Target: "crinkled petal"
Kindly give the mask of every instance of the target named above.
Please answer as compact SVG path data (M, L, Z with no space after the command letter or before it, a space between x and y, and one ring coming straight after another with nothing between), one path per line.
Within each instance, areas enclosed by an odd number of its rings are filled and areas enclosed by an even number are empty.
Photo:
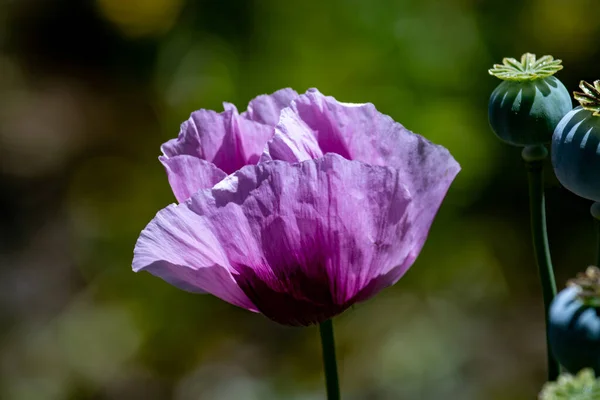
M267 125L274 126L278 123L281 110L289 106L289 105L294 98L298 97L298 93L292 89L286 88L277 91L269 95L261 95L250 101L247 111L241 114L244 117Z
M322 157L323 155L315 136L312 131L300 118L293 110L287 108L282 110L279 123L275 129L275 134L271 140L267 143L268 149L267 153L273 159L291 162L297 162Z
M182 202L189 198L192 194L201 189L211 188L228 175L213 164L209 162L190 155L178 155L173 157L160 156L159 159L166 169L169 182L177 200Z
M322 321L340 313L355 302L369 298L383 288L392 284L406 271L418 253L417 237L430 227L421 221L409 219L411 201L408 191L403 187L398 170L349 161L333 153L322 158L294 164L277 161L246 167L223 180L210 191L199 191L183 205L191 211L206 218L213 234L226 255L233 275L241 288L261 312L275 321L290 325L306 325Z
M370 164L388 166L398 169L402 183L413 197L415 218L423 219L430 225L450 185L461 168L448 151L443 147L432 143L421 136L413 133L388 116L378 112L372 104L352 104L339 102L332 97L322 95L317 89L311 89L291 102L290 107L310 130L313 137L307 139L305 133L297 135L297 122L292 118L281 120L272 141L281 144L294 143L286 150L280 147L275 155L272 151L271 158L277 159L276 155L293 153L304 156L299 161L310 158L308 153L302 154L293 150L301 145L296 141L301 141L309 146L313 146L312 141L316 140L323 154L330 152L337 153L348 159L357 160ZM421 231L421 245L424 244L428 231Z
M239 169L245 165L257 163L268 140L272 137L273 131L272 127L244 118L237 114L235 107L226 106L226 111L219 113L208 110L201 110L193 112L188 120L182 124L178 138L166 142L161 148L164 155L168 157L173 157L177 155L190 155L213 163L220 169L229 174Z
M169 283L181 289L193 292L209 293L235 305L254 311L255 307L238 285L231 274L226 254L205 219L193 212L184 204L171 205L159 212L142 232L136 244L134 251L133 268L135 272L145 270L163 279Z
M223 102L223 107L225 112L231 111L237 114L238 112L237 108L234 104L227 102Z

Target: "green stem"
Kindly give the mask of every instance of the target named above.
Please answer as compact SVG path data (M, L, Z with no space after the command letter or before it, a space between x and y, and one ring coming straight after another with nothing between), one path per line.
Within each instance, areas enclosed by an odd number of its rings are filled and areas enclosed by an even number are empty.
M596 244L596 266L600 265L600 220L596 219L595 221L596 233L596 239L597 243Z
M340 400L340 393L336 359L334 337L332 320L330 319L320 324L320 332L323 355L324 368L326 384L327 396L327 400Z
M600 202L595 202L591 207L590 211L593 218L594 218L594 222L596 233L596 266L600 266Z
M559 373L559 363L554 359L549 345L548 336L548 318L550 305L556 293L556 288L548 241L546 223L544 194L543 171L543 163L548 153L544 145L538 145L536 146L529 146L524 149L522 156L525 161L528 173L529 189L530 211L532 238L538 270L541 282L545 313L546 331L547 355L548 377L548 381L555 381Z

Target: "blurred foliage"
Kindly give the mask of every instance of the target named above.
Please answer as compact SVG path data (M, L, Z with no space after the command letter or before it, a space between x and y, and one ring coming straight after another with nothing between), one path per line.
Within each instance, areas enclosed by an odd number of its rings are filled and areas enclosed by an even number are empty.
M584 369L574 376L565 373L560 375L556 382L549 382L544 385L539 397L540 400L592 400L600 398L600 380L597 380L592 369Z
M440 211L423 252L412 269L398 284L335 320L343 390L346 399L528 399L536 397L545 373L541 295L529 240L526 181L519 150L498 143L487 124L487 101L498 81L486 73L493 64L528 51L562 59L565 69L557 74L571 92L581 79L597 80L599 19L588 18L595 0L373 0L345 0L289 2L272 0L207 1L32 0L0 3L0 398L9 400L52 399L323 399L318 330L286 328L211 297L186 294L147 274L132 274L130 264L137 235L158 210L174 201L158 157L160 143L177 135L179 124L198 108L221 109L222 101L234 102L241 110L252 97L288 86L302 92L311 86L346 102L371 102L405 126L450 149L463 168ZM593 235L588 203L561 189L547 169L549 230L559 284L593 260Z

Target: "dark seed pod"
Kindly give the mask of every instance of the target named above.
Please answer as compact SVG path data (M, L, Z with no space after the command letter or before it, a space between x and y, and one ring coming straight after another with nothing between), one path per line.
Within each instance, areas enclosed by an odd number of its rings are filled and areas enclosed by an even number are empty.
M504 80L493 92L490 98L488 109L488 113L490 125L497 136L505 142L517 146L524 146L544 144L551 141L553 132L562 117L572 109L572 103L568 92L562 83L553 75L562 68L560 60L555 60L549 55L536 60L535 54L526 53L521 58L520 62L512 58L505 58L502 65L497 64L489 70L490 74Z
M555 173L562 185L579 196L598 202L600 198L600 80L596 80L593 85L583 81L579 84L582 92L575 92L574 97L582 104L565 115L555 129L552 142L552 162Z
M592 368L598 376L600 369L600 269L592 266L587 268L586 272L569 282L567 288L561 291L555 298L551 305L549 312L548 336L551 349L557 360L571 373L576 373L585 368Z

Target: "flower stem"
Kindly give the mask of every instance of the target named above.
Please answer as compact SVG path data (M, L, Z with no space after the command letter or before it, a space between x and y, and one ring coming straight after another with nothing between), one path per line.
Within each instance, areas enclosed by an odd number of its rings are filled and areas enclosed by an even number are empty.
M596 202L592 204L592 205L590 210L591 214L594 219L594 223L596 232L596 266L600 266L600 202Z
M546 331L547 355L548 381L555 381L559 373L559 363L554 359L549 345L548 336L548 314L551 302L556 294L556 288L548 241L546 223L544 194L543 171L543 164L544 160L547 156L548 152L543 145L527 146L523 151L522 156L525 161L528 174L531 227L533 244L541 282L545 313Z
M340 393L336 359L333 326L332 320L330 319L320 324L320 332L323 355L324 368L326 384L327 396L327 400L340 400Z

